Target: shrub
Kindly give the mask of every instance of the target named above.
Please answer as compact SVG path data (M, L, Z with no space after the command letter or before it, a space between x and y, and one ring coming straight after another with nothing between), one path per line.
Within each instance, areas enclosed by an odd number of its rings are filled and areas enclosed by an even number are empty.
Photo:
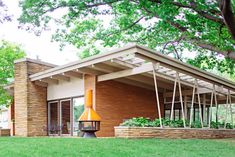
M160 119L154 119L156 120L152 121L153 125L153 127L160 127Z
M122 123L121 122L121 126L136 126L140 127L149 126L150 124L150 120L146 118L142 117L137 117L139 118L134 118L127 120Z
M170 126L171 120L169 118L163 119L165 118L162 119L163 125L164 126Z
M210 128L213 128L218 129L221 124L219 122L211 121Z
M142 117L137 117L139 118L134 118L127 120L119 125L124 126L129 126L146 127L160 127L160 119L158 119L158 118L152 121L149 120L149 119ZM183 120L172 120L172 121L169 119L164 119L163 117L162 122L163 126L178 127L184 127L183 122ZM189 121L186 121L186 125L188 122Z
M232 124L231 123L227 123L226 125L226 129L233 129L234 128Z
M192 128L202 128L201 123L198 119L197 121L192 122L191 127Z
M120 124L122 126L128 126L145 127L160 127L160 119L157 118L157 119L151 121L150 119L142 117L139 117L135 118L129 119ZM170 120L169 118L163 119L165 118L162 118L162 122L163 126L167 126L175 128L185 127L184 126L183 120ZM211 127L209 128L213 128L217 129L221 127L224 127L224 123L223 123L212 121L211 123ZM201 123L198 119L197 121L192 122L191 127L192 128L202 128ZM227 130L228 129L232 129L235 127L232 124L228 123L226 125ZM189 126L189 121L187 120L185 120L186 126ZM208 126L204 124L204 127Z

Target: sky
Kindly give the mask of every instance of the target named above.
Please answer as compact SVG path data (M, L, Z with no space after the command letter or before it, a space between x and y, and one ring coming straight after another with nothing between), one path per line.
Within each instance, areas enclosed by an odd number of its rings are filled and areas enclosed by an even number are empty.
M3 0L4 4L6 4L7 5L9 14L13 15L13 21L11 22L5 22L2 24L0 24L0 40L3 39L21 45L23 50L26 52L28 58L30 58L34 59L39 58L40 60L59 65L65 64L72 61L79 59L77 53L78 53L78 49L71 45L71 46L67 45L61 52L59 49L59 43L51 42L51 39L52 31L44 31L40 36L36 36L34 33L30 33L24 30L17 29L19 24L17 18L20 16L21 10L18 6L18 0Z
M2 39L19 44L20 44L22 48L26 53L28 58L30 58L34 59L38 58L43 61L59 65L65 64L79 59L78 55L79 51L77 48L71 45L67 45L61 52L59 48L59 43L53 42L51 42L51 37L57 26L55 24L51 23L51 30L47 31L43 31L41 35L37 36L33 33L31 33L21 29L18 29L19 24L17 20L21 13L21 8L18 6L19 0L2 0L4 4L8 7L8 13L14 16L12 17L13 21L11 22L5 22L2 24L0 24L0 40ZM105 17L101 15L100 17L95 17L103 21L103 25L104 27L108 27L112 18L111 16L107 16L107 14ZM60 10L56 12L53 12L53 16L57 18L61 17L66 10ZM195 57L196 53L190 53L192 54L190 58L191 58ZM142 20L142 24L148 23L149 24L148 22ZM173 53L169 56L173 57ZM156 22L154 19L152 22ZM98 46L99 48L99 45L95 45ZM188 53L183 53L186 54Z

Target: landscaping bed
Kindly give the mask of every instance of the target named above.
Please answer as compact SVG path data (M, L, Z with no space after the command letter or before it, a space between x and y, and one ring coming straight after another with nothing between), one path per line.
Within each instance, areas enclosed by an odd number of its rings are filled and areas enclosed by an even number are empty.
M191 127L189 127L189 123L190 122L186 121L186 128L184 128L183 122L182 120L172 121L168 119L164 119L162 120L163 124L163 128L160 127L160 120L158 119L152 120L152 121L146 118L140 117L138 118L133 118L126 121L114 128L115 132L115 137L130 138L187 138L208 139L229 138L235 138L235 131L230 123L228 123L224 129L224 123L215 122L211 122L211 126L209 129L205 124L202 129L201 123L196 121L192 123Z
M4 129L0 128L0 136L10 136L10 129Z
M209 129L205 128L201 129L195 128L169 128L149 127L131 127L123 126L119 126L114 128L115 132L115 137L126 138L173 138L178 139L176 138L181 138L188 139L186 138L206 139L210 139L229 138L235 138L235 130L221 129Z

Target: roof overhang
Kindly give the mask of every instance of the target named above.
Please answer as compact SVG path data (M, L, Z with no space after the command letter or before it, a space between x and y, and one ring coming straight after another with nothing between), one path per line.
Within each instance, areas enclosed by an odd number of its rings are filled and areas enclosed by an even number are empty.
M8 85L4 86L4 88L7 92L9 95L13 96L14 94L14 82L9 83Z
M157 77L162 81L174 81L177 73L179 74L182 84L189 87L193 87L195 79L198 81L199 87L204 88L210 91L213 90L213 85L217 86L215 91L226 94L228 90L235 91L235 83L226 79L194 67L162 54L142 46L132 44L109 52L94 56L78 61L37 73L29 76L31 81L50 83L58 83L57 79L66 79L66 77L70 77L69 72L75 75L82 77L83 74L89 74L96 75L98 82L110 80L114 79L123 82L131 84L138 82L140 86L152 88L150 87L153 86L152 75L153 68L152 64L158 64L159 68L157 72Z

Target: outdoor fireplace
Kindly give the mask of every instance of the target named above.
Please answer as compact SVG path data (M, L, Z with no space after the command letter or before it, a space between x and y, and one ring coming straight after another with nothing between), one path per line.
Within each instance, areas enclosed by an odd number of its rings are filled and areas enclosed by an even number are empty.
M92 90L88 90L86 96L85 110L84 111L82 115L80 116L79 121L79 130L80 130L85 133L84 134L83 137L85 138L92 137L96 137L95 132L99 130L100 130L100 119L101 119L99 115L93 110L92 105Z

